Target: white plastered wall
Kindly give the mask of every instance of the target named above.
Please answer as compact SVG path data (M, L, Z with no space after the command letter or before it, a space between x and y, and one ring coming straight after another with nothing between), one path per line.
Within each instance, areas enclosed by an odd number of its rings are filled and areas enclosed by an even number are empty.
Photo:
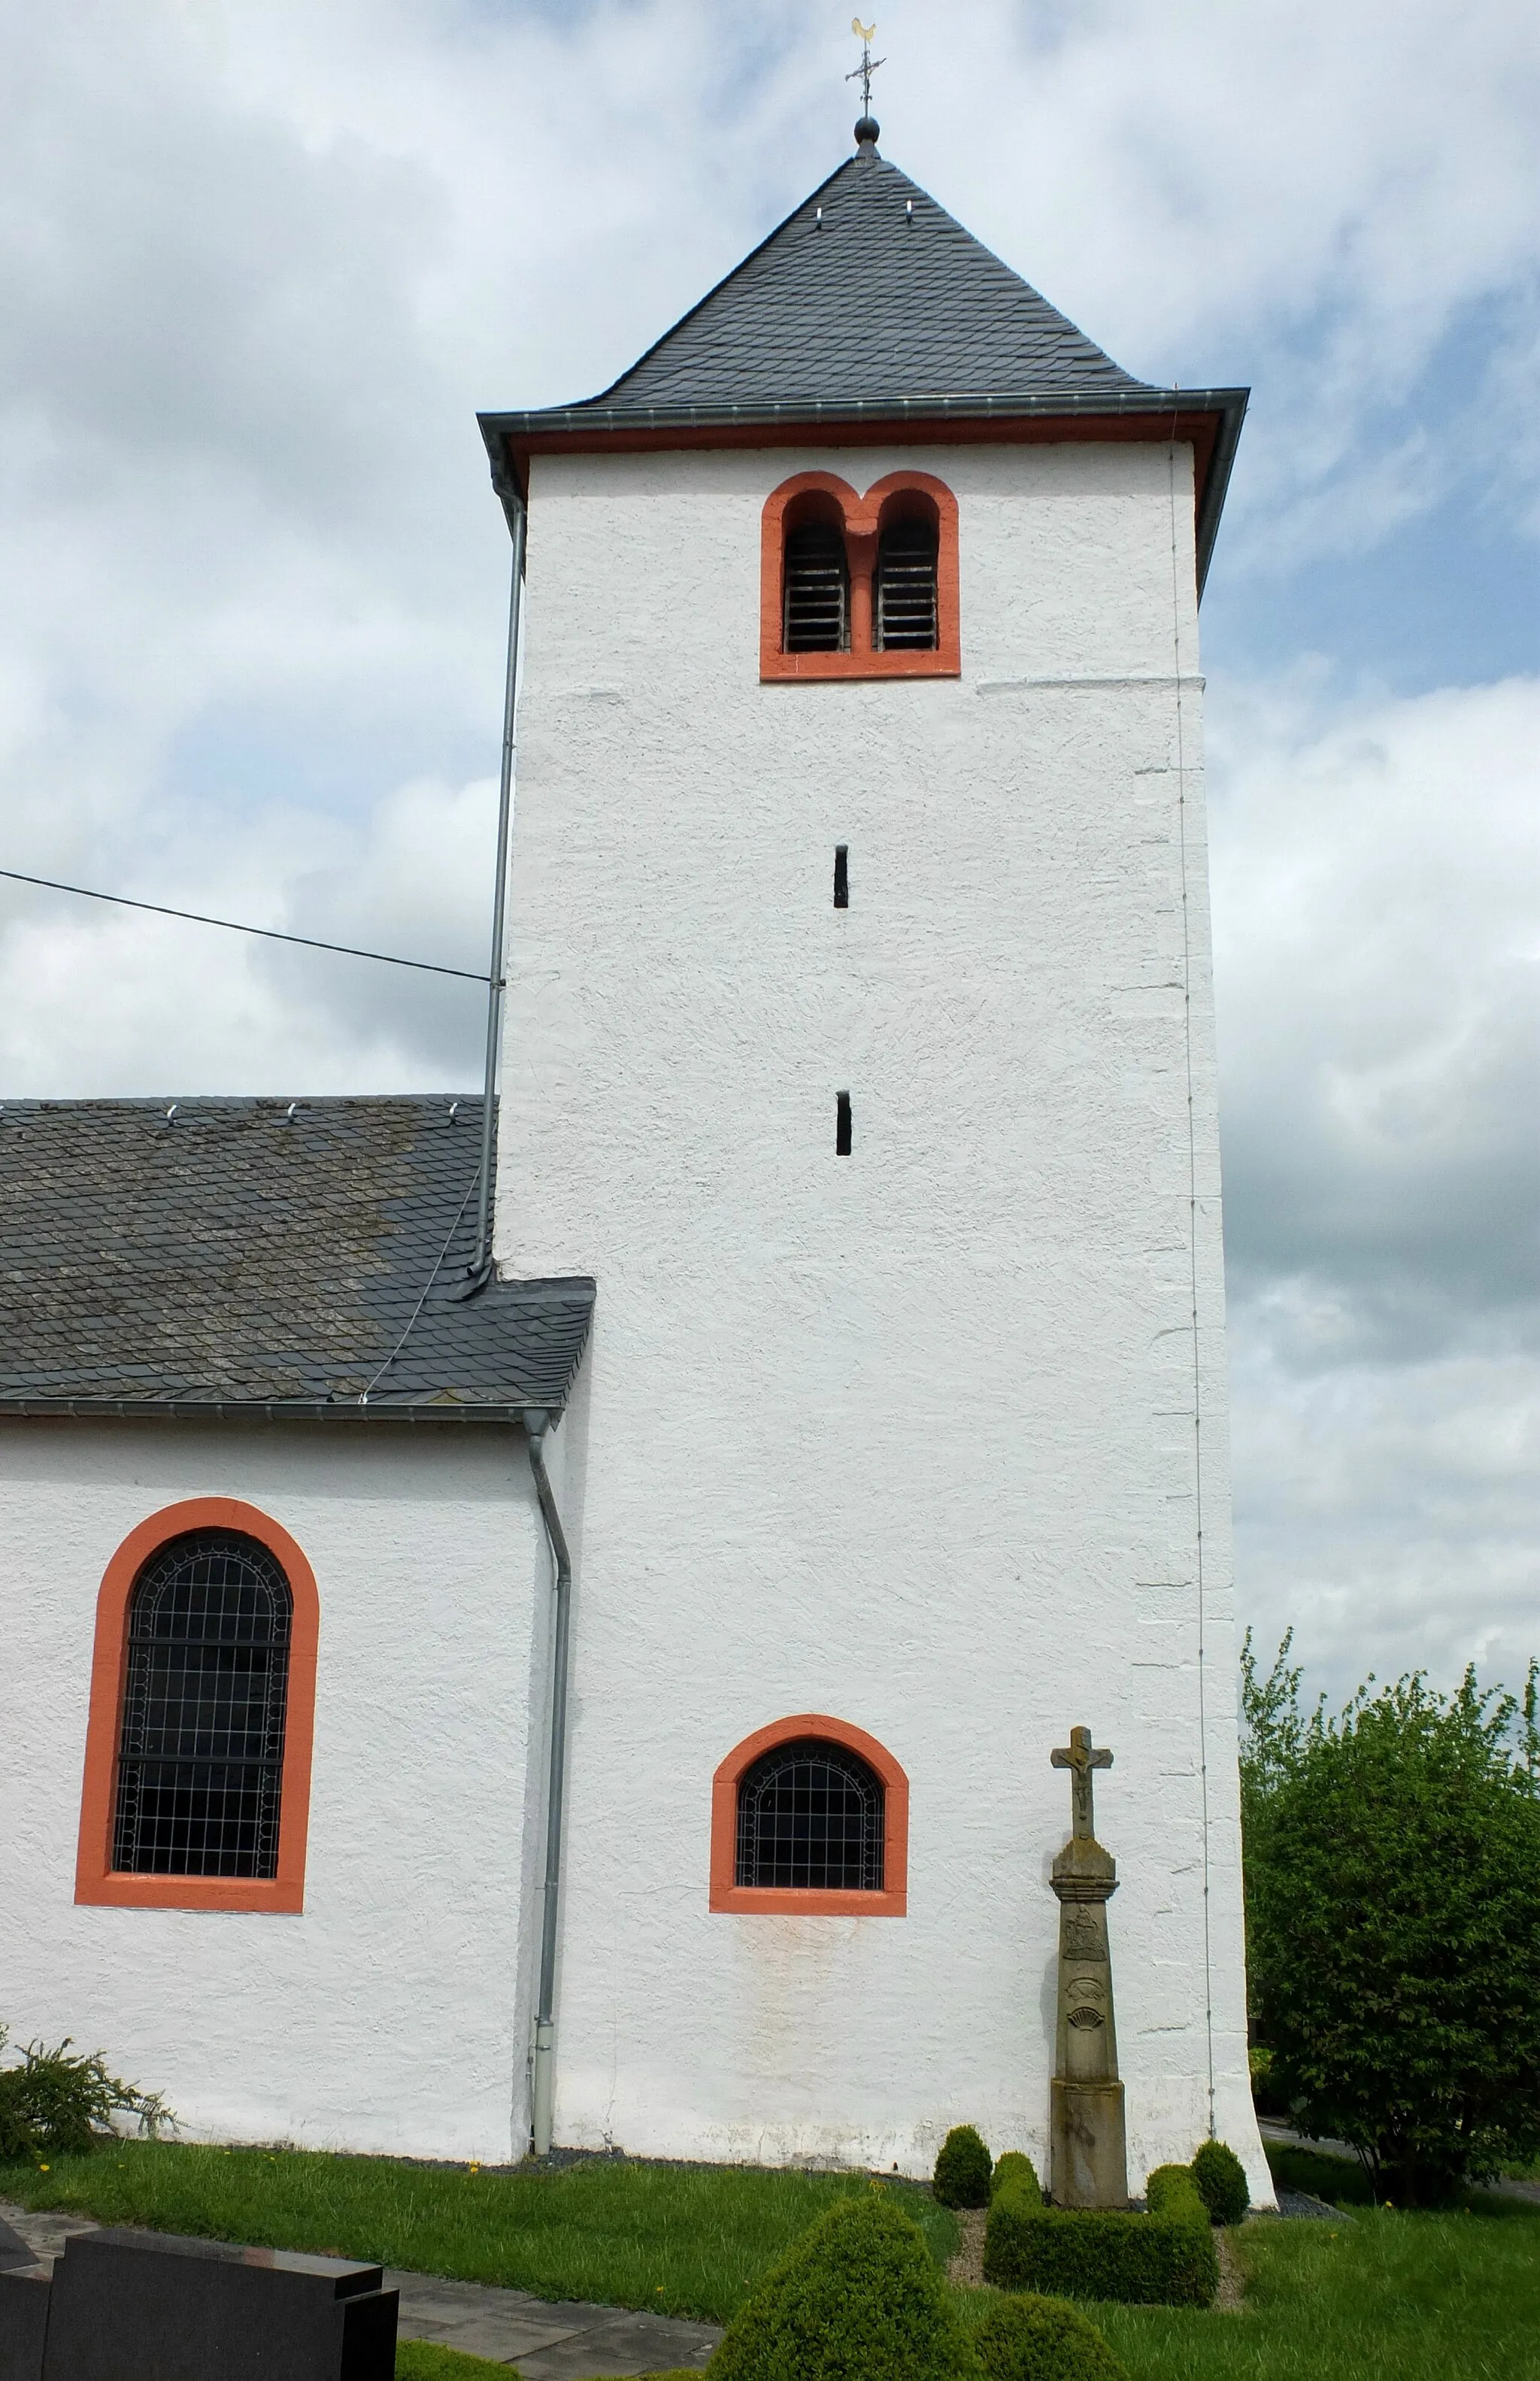
M285 1427L55 1421L0 1428L0 2014L17 2038L70 2036L143 2087L162 2090L189 2136L490 2160L522 2155L526 2143L532 1874L545 1701L543 1647L550 1574L519 1431L373 1423ZM305 1908L298 1916L77 1907L72 1899L96 1598L109 1557L133 1527L168 1504L203 1494L237 1496L262 1508L296 1538L315 1571L321 1612Z
M568 1508L578 1559L557 2070L556 2139L677 2155L820 2158L924 2171L953 2121L1045 2159L1057 1914L1046 1872L1069 1827L1068 1788L1047 1755L1082 1721L1117 1755L1097 1789L1098 1829L1124 1880L1110 1914L1132 2179L1197 2145L1213 2121L1270 2199L1245 2074L1215 1065L1205 891L1190 449L1069 445L537 458L533 473L496 1246L508 1271L598 1275L599 1308L568 1456ZM936 473L960 507L961 680L761 686L757 671L760 512L768 492L799 469L836 470L861 489L901 466ZM909 1915L902 1920L714 1915L707 1911L708 1789L715 1764L752 1729L812 1709L872 1730L907 1769L912 1789ZM854 1154L835 1157L835 1094L852 1093ZM832 910L835 843L849 845L850 909ZM1202 1674L1195 1476L1203 1473Z

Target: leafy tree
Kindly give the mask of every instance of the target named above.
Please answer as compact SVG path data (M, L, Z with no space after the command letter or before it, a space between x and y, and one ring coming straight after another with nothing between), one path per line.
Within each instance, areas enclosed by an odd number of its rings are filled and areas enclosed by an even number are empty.
M1371 1678L1338 1716L1302 1712L1289 1632L1266 1677L1259 1675L1248 1636L1242 1657L1242 1790L1249 1949L1255 2028L1272 2055L1269 2082L1308 2136L1343 2138L1359 2152L1379 2192L1409 2205L1445 2200L1466 2177L1534 2155L1540 2143L1540 1675L1532 1662L1522 1699L1479 1686L1472 1670L1450 1697L1431 1689L1421 1672L1378 1689Z

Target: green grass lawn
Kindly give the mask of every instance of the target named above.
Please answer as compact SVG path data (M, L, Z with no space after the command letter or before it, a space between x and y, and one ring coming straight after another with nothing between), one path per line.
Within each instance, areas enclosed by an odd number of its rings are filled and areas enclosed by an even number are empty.
M132 2142L81 2158L0 2169L0 2194L36 2208L74 2208L112 2222L355 2256L467 2279L723 2322L770 2262L839 2193L865 2188L864 2178L741 2168L708 2169L591 2160L559 2171L469 2171L384 2160ZM1473 2194L1471 2208L1442 2216L1363 2208L1335 2222L1254 2222L1229 2235L1247 2281L1245 2306L1236 2314L1095 2304L1090 2310L1137 2381L1540 2381L1540 2213L1532 2203ZM469 2381L504 2369L435 2347L406 2342L397 2360L398 2381ZM938 2261L956 2246L956 2221L919 2190L890 2186L921 2222ZM1308 2189L1340 2188L1356 2168L1288 2149L1277 2161L1309 2160ZM958 2292L961 2312L977 2318L992 2293Z
M501 2375L506 2381L510 2368L507 2364L470 2356L437 2345L422 2342L403 2342L398 2345L395 2368L396 2381L485 2381L485 2375ZM664 2376L653 2376L653 2381L664 2381Z
M516 2287L547 2299L581 2299L725 2323L761 2274L837 2195L866 2188L865 2178L778 2170L654 2166L594 2158L555 2172L465 2169L293 2151L235 2150L133 2141L82 2157L56 2157L45 2172L17 2166L0 2167L0 2194L32 2208L73 2208L110 2223L353 2257L474 2282ZM923 2225L937 2258L949 2256L958 2238L955 2219L921 2191L895 2181L893 2191Z
M1540 2375L1540 2222L1493 2222L1467 2214L1443 2217L1371 2212L1336 2226L1324 2222L1255 2223L1230 2236L1248 2280L1245 2305L1236 2314L1095 2304L1087 2309L1123 2360L1132 2381L1535 2381ZM397 2381L484 2381L506 2368L405 2343L397 2357ZM957 2292L964 2320L979 2318L993 2293Z
M1446 2216L1366 2212L1340 2222L1256 2222L1231 2235L1247 2283L1245 2305L1236 2314L1100 2305L1088 2309L1137 2381L1540 2381L1540 2223L1496 2221L1465 2213Z

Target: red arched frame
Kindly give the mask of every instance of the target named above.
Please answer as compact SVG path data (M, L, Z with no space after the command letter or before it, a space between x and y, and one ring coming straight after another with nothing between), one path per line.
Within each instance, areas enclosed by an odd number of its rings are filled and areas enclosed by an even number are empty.
M135 1528L111 1557L99 1591L82 1793L75 1897L76 1903L121 1907L236 1911L299 1912L303 1900L320 1604L312 1569L297 1542L277 1523L254 1506L226 1496L186 1499L158 1511ZM226 1529L247 1535L267 1547L286 1573L293 1602L276 1875L271 1879L153 1874L114 1871L111 1865L117 1745L127 1667L127 1624L132 1589L146 1562L170 1539L202 1529Z
M761 678L765 681L934 678L960 676L959 580L957 500L942 481L921 470L898 470L876 482L862 497L840 477L825 471L800 472L780 484L766 500L762 517ZM797 498L813 493L834 498L843 519L850 580L850 646L849 651L789 653L782 651L782 574L786 513ZM918 492L935 505L937 519L937 647L927 651L876 651L872 646L872 588L884 507L908 492Z
M745 1738L715 1770L713 1785L709 1909L713 1911L793 1914L903 1916L907 1911L907 1872L909 1783L905 1771L875 1738L849 1723L823 1714L800 1714L780 1720ZM779 1744L802 1738L818 1738L856 1752L881 1777L885 1791L885 1887L881 1892L739 1886L736 1882L738 1784L757 1758Z

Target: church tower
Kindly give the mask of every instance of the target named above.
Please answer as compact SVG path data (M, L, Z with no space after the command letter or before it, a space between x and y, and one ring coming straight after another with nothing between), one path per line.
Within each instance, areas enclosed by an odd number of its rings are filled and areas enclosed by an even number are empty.
M963 2120L1047 2167L1059 1913L1049 1876L1068 1813L1049 1754L1079 1723L1115 1753L1095 1813L1121 1885L1108 1910L1131 2182L1217 2132L1270 2202L1247 2079L1228 1533L1222 1260L1197 612L1245 392L1163 390L1133 380L886 158L865 116L853 155L606 393L580 405L483 419L497 485L528 553L495 1242L504 1277L595 1276L590 1353L548 1461L572 1559L559 1910L551 2010L555 2139L666 2156L837 2162L927 2174L946 2129ZM539 1936L544 1813L531 1811L526 1934ZM551 1652L532 1649L531 1710L546 1726Z

